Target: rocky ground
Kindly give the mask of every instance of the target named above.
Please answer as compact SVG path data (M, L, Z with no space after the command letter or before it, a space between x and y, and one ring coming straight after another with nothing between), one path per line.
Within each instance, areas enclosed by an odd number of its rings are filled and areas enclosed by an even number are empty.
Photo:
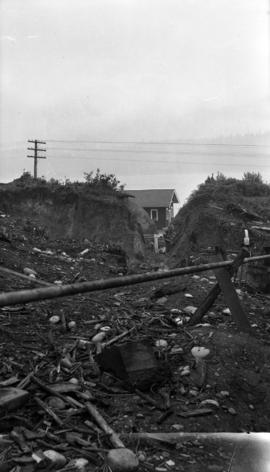
M93 416L92 406L115 432L126 447L135 452L140 471L227 471L258 470L240 468L237 454L243 457L243 451L233 435L225 440L222 436L206 440L196 434L203 432L220 433L225 431L232 433L268 431L270 412L270 351L269 330L270 301L267 295L249 292L245 285L236 283L241 301L252 327L252 335L239 332L228 313L226 302L221 295L200 324L191 327L188 322L193 307L198 307L215 282L215 277L210 271L196 275L145 283L121 288L26 304L2 307L0 311L0 389L19 387L26 391L29 396L10 411L0 409L0 471L29 472L37 470L54 470L53 462L42 454L47 450L59 452L63 457L58 466L59 470L111 470L105 459L113 444L99 422ZM37 280L56 286L111 277L121 277L129 271L126 257L115 248L85 240L81 242L70 240L50 241L34 228L6 215L2 215L0 250L1 266L25 275L22 279L11 273L0 272L0 286L2 292L39 287ZM109 351L106 370L97 354L102 346L104 351L121 346L129 341L139 351L141 346L147 346L148 360L129 369L130 356L128 349L125 373L119 373L118 362ZM136 270L143 272L166 269L166 256L154 256L150 253ZM197 362L191 352L194 346L204 347L210 351L203 362ZM69 461L83 457L89 463L82 469ZM144 436L144 433L174 433L173 439L168 435L161 438ZM92 341L97 334L101 334L101 340ZM195 433L187 437L181 433Z

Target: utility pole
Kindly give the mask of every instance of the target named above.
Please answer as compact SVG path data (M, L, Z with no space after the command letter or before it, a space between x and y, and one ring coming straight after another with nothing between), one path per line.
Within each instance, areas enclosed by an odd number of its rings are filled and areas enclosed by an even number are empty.
M38 148L38 145L41 144L45 145L47 143L45 142L44 142L36 140L28 140L28 143L33 143L34 145L34 147L29 147L26 149L33 151L34 151L34 155L30 155L26 156L29 158L33 158L34 160L34 179L37 179L37 167L38 159L46 159L46 156L42 155L38 155L39 152L46 152L46 149L44 149Z

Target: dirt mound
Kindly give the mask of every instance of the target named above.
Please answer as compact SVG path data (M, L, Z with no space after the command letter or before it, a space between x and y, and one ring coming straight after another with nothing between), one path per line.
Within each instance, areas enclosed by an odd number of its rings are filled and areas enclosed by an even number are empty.
M207 251L218 246L222 247L228 251L237 252L243 243L245 228L249 231L251 249L257 253L261 253L264 246L268 246L269 234L261 230L270 219L269 203L270 197L270 186L261 182L255 185L249 182L232 179L209 179L194 192L188 201L180 210L174 221L174 227L169 230L171 235L169 249L171 262L184 265L190 262L190 258L199 258L198 262L208 262Z
M128 198L128 207L131 212L139 223L144 233L150 234L154 234L156 232L156 228L155 225L151 219L146 211L141 207L136 204L135 199Z
M69 239L73 238L79 240L86 238L91 241L116 245L122 248L131 259L137 258L142 259L144 254L144 245L142 231L135 214L128 208L126 199L118 192L105 192L97 191L77 192L73 189L58 188L54 189L44 185L24 187L14 185L9 186L0 187L1 208L2 212L21 219L26 231L36 231L40 236L52 240Z

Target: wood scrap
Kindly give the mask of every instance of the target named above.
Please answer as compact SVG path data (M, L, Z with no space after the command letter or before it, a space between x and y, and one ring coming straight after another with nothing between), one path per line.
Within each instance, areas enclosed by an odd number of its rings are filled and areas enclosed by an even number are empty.
M121 441L119 437L114 431L107 423L105 420L92 403L88 402L87 401L86 406L86 407L91 416L93 417L98 425L105 433L109 435L109 438L113 446L117 448L125 448L125 444Z
M43 402L40 398L36 396L35 399L36 403L54 420L59 426L63 426L64 423L63 422L55 413L52 409Z

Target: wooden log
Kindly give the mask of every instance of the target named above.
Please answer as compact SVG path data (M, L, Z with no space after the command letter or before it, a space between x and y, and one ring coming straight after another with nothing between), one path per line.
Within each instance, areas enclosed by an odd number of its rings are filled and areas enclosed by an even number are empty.
M229 267L232 265L232 261L226 261L224 262L219 262L181 268L178 268L167 271L159 272L151 272L107 279L106 280L102 279L90 282L86 282L74 284L70 284L61 286L53 286L28 290L14 291L0 294L0 307L42 300L74 295L76 294L103 290L125 286L134 285L140 283L189 274L193 274L223 267ZM264 255L249 258L244 260L244 264L250 262L257 260L270 259L270 255Z
M195 312L191 317L189 323L189 324L193 325L199 323L203 317L208 311L214 303L217 298L221 292L221 288L220 288L219 284L215 284L210 291L204 300Z
M119 436L115 433L113 429L110 427L102 416L94 406L94 405L87 401L86 406L86 407L91 416L93 417L100 428L108 435L113 446L117 448L125 448L125 447L124 443L120 440Z
M39 397L35 397L35 400L38 405L55 421L58 425L62 427L64 423L62 421L53 411L53 410L44 403Z
M219 440L238 441L242 441L249 438L249 433L238 433L236 436L231 433L218 433L220 432L212 433L190 433L186 432L158 433L138 432L140 433L132 433L122 436L128 438L132 440L147 442L151 442L155 441L160 442L174 444L181 441L190 441L194 440L198 441L201 440L205 441L210 440Z
M2 266L0 266L0 272L26 280L29 282L44 286L51 286L54 284L50 283L49 283L37 278L33 278L26 275L18 272L11 269L6 268Z
M233 318L240 330L246 332L251 332L251 327L249 323L248 319L243 309L237 294L231 281L230 273L224 269L220 269L214 271L225 298L227 304L231 312Z

